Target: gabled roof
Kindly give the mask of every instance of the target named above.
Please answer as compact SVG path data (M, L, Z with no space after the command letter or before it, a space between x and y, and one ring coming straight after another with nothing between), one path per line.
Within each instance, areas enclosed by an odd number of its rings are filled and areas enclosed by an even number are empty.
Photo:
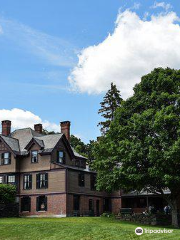
M21 129L15 130L15 131L11 133L11 137L19 140L19 144L20 150L21 152L26 151L25 147L26 147L29 142L30 142L33 137L37 137L42 136L42 135L36 132L30 128L23 128L25 129Z
M0 136L0 137L9 147L13 152L18 153L20 152L19 143L19 141L17 139L1 135Z
M33 137L30 141L26 146L25 149L28 150L29 150L31 146L35 143L38 145L39 145L39 146L42 150L44 148L44 144L43 140L39 140L39 139Z
M7 137L0 135L2 138L11 149L16 153L21 154L19 155L24 155L28 154L28 150L30 145L35 142L41 147L41 153L47 154L51 153L56 146L60 140L62 138L72 157L79 158L86 160L87 158L77 153L71 146L68 141L65 137L65 135L61 133L53 134L46 135L40 134L30 128L23 128L25 129L20 129L13 131L9 137Z

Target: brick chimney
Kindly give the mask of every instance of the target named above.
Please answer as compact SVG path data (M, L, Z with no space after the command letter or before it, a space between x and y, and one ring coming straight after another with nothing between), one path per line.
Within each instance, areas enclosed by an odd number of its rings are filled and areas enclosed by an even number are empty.
M42 130L43 130L42 124L34 124L34 129L37 133L42 134Z
M61 127L61 133L65 134L66 137L69 142L70 140L70 123L71 125L70 121L64 121L60 123Z
M2 135L7 136L9 136L11 132L11 121L7 120L3 120L2 123Z

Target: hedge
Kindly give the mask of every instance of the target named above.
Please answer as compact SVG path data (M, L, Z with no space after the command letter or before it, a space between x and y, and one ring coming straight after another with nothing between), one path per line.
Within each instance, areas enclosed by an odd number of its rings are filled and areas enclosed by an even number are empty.
M9 204L9 203L13 203L15 202L16 192L16 187L12 185L8 184L0 184L0 203Z

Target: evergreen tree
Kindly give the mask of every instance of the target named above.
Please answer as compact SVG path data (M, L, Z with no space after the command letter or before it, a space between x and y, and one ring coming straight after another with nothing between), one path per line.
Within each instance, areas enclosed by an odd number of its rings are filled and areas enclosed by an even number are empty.
M102 102L100 103L101 107L98 112L98 114L102 114L101 115L105 120L106 121L99 122L98 126L101 126L101 133L104 135L108 130L110 126L111 121L113 121L116 109L121 105L122 99L120 93L120 92L117 88L115 84L111 83L111 87L108 91L104 97Z
M162 196L170 205L172 214L172 225L178 227L178 202L180 198L180 90L180 70L166 69L159 68L144 76L143 76L140 83L135 85L133 96L122 103L121 107L117 109L115 117L108 132L98 143L94 152L95 156L93 163L93 168L98 172L97 185L97 189L111 191L122 189L128 191L135 190L139 191L146 190L158 196ZM164 193L167 188L169 190L169 194Z

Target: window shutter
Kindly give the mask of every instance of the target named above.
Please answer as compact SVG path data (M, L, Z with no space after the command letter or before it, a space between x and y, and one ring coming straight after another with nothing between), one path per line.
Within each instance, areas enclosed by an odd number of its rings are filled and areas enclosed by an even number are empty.
M36 188L39 189L40 187L40 174L37 174L36 177Z
M4 162L4 153L2 153L1 156L1 163L3 166Z
M36 211L39 211L39 197L37 197L36 200Z
M32 175L30 173L29 178L29 188L32 189Z
M9 164L11 164L11 153L9 153Z
M29 213L31 210L31 198L29 196Z
M48 173L46 173L45 176L45 188L48 188Z
M45 211L47 211L47 196L45 196Z

